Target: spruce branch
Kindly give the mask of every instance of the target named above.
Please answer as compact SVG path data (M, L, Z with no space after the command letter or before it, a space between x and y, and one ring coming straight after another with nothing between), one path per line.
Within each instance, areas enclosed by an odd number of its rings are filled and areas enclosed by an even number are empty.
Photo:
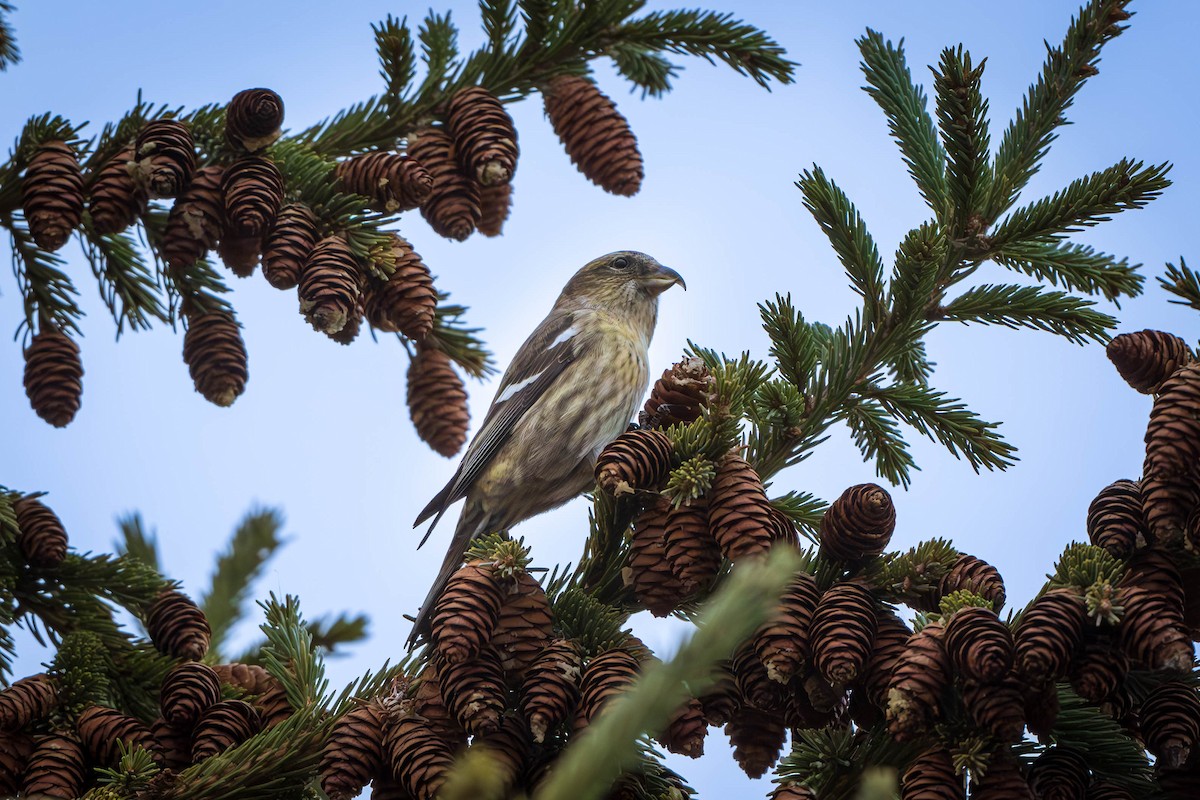
M1009 285L985 285L970 288L934 313L943 320L967 323L996 324L1011 328L1033 328L1054 333L1076 344L1083 344L1090 340L1105 344L1108 340L1107 332L1116 326L1116 318L1094 310L1094 303L1059 291L1046 291L1036 287Z
M161 562L158 545L157 533L153 530L147 531L145 523L139 511L118 517L117 523L122 537L114 544L117 555L126 555L161 573Z
M1137 272L1140 264L1130 265L1125 257L1119 260L1085 245L1031 239L1010 243L989 253L992 261L1006 268L1023 273L1053 286L1061 285L1067 289L1091 295L1101 295L1119 307L1120 297L1137 297L1142 292L1145 278Z
M220 653L230 631L244 616L246 600L250 590L269 560L285 542L279 535L283 525L282 513L275 509L260 509L249 512L237 526L224 552L218 557L208 590L200 597L199 604L209 622L211 633L209 649L215 659L220 660Z
M860 399L848 405L846 412L846 423L849 428L855 444L863 455L864 461L874 461L879 475L893 483L907 488L910 479L909 472L917 467L895 420L880 403L866 399Z
M99 285L101 296L116 324L118 339L127 326L132 331L149 329L153 320L169 323L169 316L159 296L161 285L132 238L128 233L97 235L90 228L90 223L85 223L87 232L84 239L84 251Z
M939 216L952 241L980 234L986 225L980 211L992 177L989 159L988 104L981 91L981 79L986 59L974 67L970 55L961 45L956 49L943 49L938 69L933 72L939 129L946 154L946 181L950 205L943 208Z
M36 331L40 331L45 324L62 331L80 333L78 322L84 314L75 301L78 293L62 268L67 264L58 254L40 250L34 243L26 222L10 214L0 222L9 229L13 254L14 273L23 296L24 319L18 327L16 337L26 340Z
M1168 302L1175 304L1185 305L1196 310L1200 310L1200 275L1187 266L1186 262L1181 256L1179 266L1168 263L1165 276L1158 278L1161 288L1180 299L1173 299Z
M0 71L6 71L8 66L18 64L21 59L21 54L16 42L14 29L8 19L7 15L15 10L11 2L0 2Z
M1082 699L1066 684L1059 684L1058 689L1059 712L1050 737L1056 745L1070 748L1083 755L1092 771L1106 780L1128 788L1140 796L1153 791L1152 774L1144 749L1123 730L1119 723Z

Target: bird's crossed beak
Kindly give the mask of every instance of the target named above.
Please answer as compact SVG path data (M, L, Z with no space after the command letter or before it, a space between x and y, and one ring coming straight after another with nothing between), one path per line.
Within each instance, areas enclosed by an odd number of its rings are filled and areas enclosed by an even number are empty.
M644 277L641 282L652 295L659 295L677 283L686 290L686 283L679 273L668 267L658 265L654 271Z

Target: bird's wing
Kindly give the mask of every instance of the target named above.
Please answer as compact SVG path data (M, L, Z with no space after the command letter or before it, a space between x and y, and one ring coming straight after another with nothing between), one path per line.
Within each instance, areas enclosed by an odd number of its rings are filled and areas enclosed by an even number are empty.
M573 312L553 313L546 318L519 349L512 363L504 375L491 406L452 479L429 503L414 522L414 527L436 514L436 519L420 542L422 546L447 508L463 497L478 475L492 460L511 434L519 421L546 391L569 364L578 358L581 343Z

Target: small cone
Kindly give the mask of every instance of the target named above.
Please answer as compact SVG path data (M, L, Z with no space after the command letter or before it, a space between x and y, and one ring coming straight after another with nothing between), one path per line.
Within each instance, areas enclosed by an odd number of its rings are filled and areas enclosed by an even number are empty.
M875 638L872 647L872 654L862 671L860 683L867 694L868 700L879 709L886 709L888 685L892 671L906 649L912 630L890 609L881 607L876 609L877 623Z
M880 554L886 549L895 527L896 511L889 494L876 484L867 483L850 487L829 507L822 519L820 530L821 548L828 557L844 561L855 562Z
M622 571L623 580L626 587L631 589L637 601L657 617L665 617L674 612L685 595L683 585L675 576L666 557L663 542L665 528L671 505L669 500L660 495L635 518L626 564Z
M212 404L227 408L243 393L248 377L248 358L238 323L231 312L222 309L189 315L183 343L183 358L189 369L196 391Z
M582 674L580 686L581 696L575 719L574 726L576 732L583 730L598 716L609 701L627 689L637 677L639 670L638 660L624 650L615 649L604 652L592 659L587 665Z
M0 692L0 731L16 731L36 721L42 720L58 707L58 690L55 681L47 674L41 673L18 680Z
M946 626L945 645L955 670L969 680L985 684L997 683L1008 673L1013 664L1014 652L1014 640L1010 629L990 609L968 606L959 609L951 616Z
M187 188L195 167L195 147L189 127L185 123L170 119L159 119L147 123L138 134L135 147L136 160L132 175L152 197L161 198L176 197Z
M1182 581L1182 574L1173 561L1160 551L1154 550L1144 550L1128 560L1128 568L1118 584L1122 588L1135 588L1147 590L1172 606L1180 609L1184 606L1186 594Z
M465 442L469 421L466 390L463 382L451 365L449 357L442 351L434 347L418 346L417 353L410 363L407 376L407 400L412 421L420 438L442 456L451 457L459 451Z
M438 674L443 696L458 722L469 734L483 734L495 731L505 710L507 701L507 691L503 672L497 652L489 646L482 649L470 660L452 664L439 659L437 664Z
M393 233L396 268L386 282L371 281L366 294L365 307L368 320L377 330L388 332L400 332L409 338L418 341L425 338L433 329L436 315L437 295L429 269L407 240Z
M1011 757L1001 758L997 755L990 760L986 774L977 780L972 777L971 800L1036 800L1017 760Z
M258 711L249 703L243 700L227 699L219 702L208 708L200 718L193 733L192 757L193 763L198 763L245 741L259 732L262 728L262 722Z
M382 773L384 764L383 745L383 710L373 702L355 707L337 720L323 746L320 763L321 788L330 800L348 800L358 795L371 780Z
M1050 682L1040 686L1032 685L1014 673L1009 680L1018 687L1023 699L1025 722L1029 732L1044 742L1049 740L1060 711L1060 707L1056 685Z
M1146 456L1144 471L1147 476L1172 476L1189 475L1194 477L1200 463L1200 363L1192 362L1180 368L1162 385L1153 405L1145 436Z
M529 668L542 652L553 636L553 617L548 598L540 583L527 572L520 572L516 577L514 586L508 589L501 605L498 620L492 636L492 643L500 654L502 665L510 683L520 684Z
M502 183L492 186L484 186L479 189L481 216L478 225L479 232L488 237L496 237L502 234L503 226L511 214L513 189L511 183Z
M650 396L644 406L646 426L664 428L678 424L688 424L699 418L704 408L712 402L715 392L715 380L699 357L687 357L665 370L653 386Z
M490 565L482 561L472 561L452 574L436 603L431 621L431 634L436 652L449 664L457 664L473 659L490 639L496 627L505 590L498 581Z
M768 796L768 800L818 800L818 797L813 790L805 786L794 783L782 783Z
M391 768L391 776L416 800L435 800L453 764L453 755L448 745L425 726L418 717L406 716L385 726L384 752Z
M724 728L734 750L734 758L745 773L752 779L761 777L776 764L787 734L786 727L781 719L776 715L750 707L743 707L736 712Z
M52 734L36 738L34 748L29 757L22 784L21 796L33 798L53 798L57 800L72 800L82 795L90 774L81 744L73 734Z
M253 274L261 258L262 238L255 236L239 237L227 231L218 244L217 252L222 262L236 276L240 278L248 278Z
M773 531L773 525L769 502L757 473L741 456L731 451L720 463L709 494L709 522L711 531L724 556L732 561L765 554L770 547Z
M35 243L42 250L53 251L62 247L82 220L84 181L77 154L70 145L62 141L46 141L39 146L30 160L21 183L22 209Z
M200 662L183 662L171 670L163 681L160 693L160 708L164 719L172 725L183 728L189 728L196 723L202 713L221 699L220 679L215 671L209 666Z
M543 89L545 112L572 162L590 180L608 192L623 196L632 196L638 192L643 178L643 164L637 141L626 120L617 109L615 104L588 79L580 76L563 75L552 79Z
M1088 638L1082 651L1076 659L1070 675L1070 682L1075 691L1084 699L1092 703L1100 703L1117 691L1129 670L1129 661L1127 656L1108 636L1101 638Z
M991 602L993 609L998 615L1007 601L1003 580L996 568L986 562L963 552L943 577L940 583L940 595L944 596L960 590L966 590L983 597ZM934 603L933 610L937 609L939 599Z
M542 743L549 731L573 716L579 697L579 684L583 667L578 650L571 641L559 639L549 644L532 664L526 674L521 689L521 712L528 723L535 742Z
M236 237L251 238L262 238L272 229L283 202L284 180L278 168L270 159L260 156L247 156L234 162L225 171L222 184L227 229Z
M707 733L707 723L704 716L703 708L699 701L690 698L672 716L663 732L656 738L669 752L691 758L700 758L704 752L704 740Z
M747 641L733 655L730 662L730 668L735 678L738 693L745 703L764 711L776 712L784 707L787 693L783 686L771 679L756 653L752 641Z
M741 705L742 699L730 662L722 661L714 665L712 672L712 682L697 699L701 702L706 720L713 726L722 726L726 724Z
M439 128L427 127L409 137L408 153L432 175L433 185L430 194L421 204L421 213L435 232L446 238L463 241L473 233L482 216L478 187L474 180L461 172L456 162L453 141L447 133Z
M877 623L875 600L869 590L860 582L847 581L836 584L823 594L813 615L811 633L814 661L822 676L834 687L844 687L857 677L870 656Z
M45 421L56 427L64 427L73 420L81 405L83 368L78 345L68 336L51 325L45 323L25 350L24 386L32 408Z
M311 252L301 273L299 285L300 311L315 330L328 334L334 334L342 330L358 309L362 287L362 274L348 245L341 237L331 236L320 241Z
M944 747L937 746L918 755L903 773L901 780L901 800L966 800L966 791L963 779L955 768L951 755Z
M802 672L807 665L812 651L810 636L814 613L821 597L815 579L811 574L802 571L795 574L785 590L773 614L755 635L754 648L769 677L774 681L787 684L793 676Z
M0 796L15 796L21 786L21 779L26 770L27 764L33 749L33 741L23 733L0 730Z
M234 95L226 109L225 137L231 146L251 152L256 152L266 147L279 138L284 114L284 105L280 96L272 90L265 88L255 88L241 91Z
M1135 800L1133 794L1125 787L1098 779L1094 775L1085 800ZM1192 797L1194 793L1186 796Z
M454 141L455 150L460 166L481 186L486 187L509 183L515 169L518 155L517 134L513 121L497 98L483 87L475 86L459 90L451 98L448 105L447 126Z
M265 692L253 698L251 702L260 715L263 730L270 729L292 716L294 710L290 704L286 691L282 684L277 682Z
M260 694L265 692L273 686L278 685L278 681L261 666L238 663L215 665L213 668L222 683L238 688L249 694Z
M91 183L88 207L95 233L101 235L109 235L121 232L134 223L145 209L147 199L144 190L136 184L129 171L134 157L134 147L129 145L112 157L97 170Z
M394 213L415 209L428 199L434 185L434 178L420 162L407 156L385 151L377 151L352 157L338 163L336 176L342 190L368 198L372 202L371 207L375 210L387 213Z
M273 287L283 290L293 288L298 285L303 268L317 242L318 235L317 218L309 207L301 203L290 203L281 209L271 230L263 244L262 263L264 276Z
M1164 683L1155 689L1142 704L1140 711L1140 726L1145 735L1146 747L1156 758L1156 764L1161 769L1180 769L1186 764L1200 737L1200 698L1195 687L1176 683Z
M524 771L532 750L530 733L520 718L506 713L496 731L474 738L471 749L478 748L486 752L499 775L499 783L507 792L515 785Z
M1140 482L1142 498L1142 513L1148 541L1156 546L1175 548L1183 545L1188 536L1187 523L1189 516L1200 503L1200 481L1189 475L1146 474Z
M667 477L671 467L672 447L670 439L659 431L636 429L622 434L602 450L597 460L595 472L597 482L601 489L616 497L638 491L649 491L657 489Z
M1090 774L1087 764L1082 755L1072 749L1056 746L1047 749L1035 760L1029 771L1029 783L1035 795L1040 800L1078 800L1085 797L1090 780Z
M225 170L219 166L206 166L196 172L187 189L180 194L172 206L164 231L161 249L163 257L172 270L185 271L206 255L209 250L216 246L223 233L225 212L221 186Z
M122 744L127 752L139 746L154 754L154 739L150 729L139 720L114 709L92 705L81 713L76 723L76 729L84 748L92 763L104 767L115 767L121 758Z
M1035 684L1053 682L1065 676L1070 666L1071 659L1081 642L1086 618L1086 609L1077 589L1071 588L1050 589L1030 605L1022 615L1015 634L1015 664L1020 673Z
M998 684L983 684L966 680L961 691L963 704L976 726L1001 743L1014 743L1020 740L1024 732L1025 716L1023 697L1020 685L1015 681L1005 681Z
M1183 615L1181 606L1170 599L1147 589L1132 586L1122 589L1120 596L1124 611L1118 630L1119 640L1123 649L1135 664L1149 669L1164 669L1180 672L1191 670L1193 661L1193 647Z
M1140 487L1136 481L1118 480L1101 491L1089 506L1087 517L1087 530L1091 543L1105 549L1116 558L1126 559L1131 556L1138 544L1139 539L1145 541L1147 537L1142 511L1142 497Z
M60 520L54 512L36 497L27 496L14 501L13 507L19 532L17 538L17 545L26 561L33 566L43 568L53 568L62 563L66 555L68 544L68 537ZM0 722L0 728L9 727ZM0 713L0 721L4 715Z
M1108 356L1123 379L1136 391L1146 394L1157 393L1163 383L1180 367L1195 359L1185 340L1171 334L1155 330L1144 330L1137 332L1120 334L1109 342L1106 349Z
M159 593L145 613L145 624L149 637L159 651L172 657L193 660L201 660L207 651L211 634L208 622L204 614L192 600L179 591L167 589Z
M191 764L191 727L181 728L172 725L160 716L150 726L155 757L162 768L178 772Z
M940 623L933 622L928 624L909 639L908 647L897 662L888 683L887 728L897 741L909 741L926 731L941 717L942 707L941 697L950 680L951 665L943 644L944 628Z
M709 589L719 574L721 566L721 552L709 529L707 513L707 502L701 498L669 509L663 534L663 548L666 559L673 573L680 583L685 596Z
M466 734L450 709L443 693L435 665L429 664L423 670L413 693L412 710L433 731L446 742L453 745L465 744Z

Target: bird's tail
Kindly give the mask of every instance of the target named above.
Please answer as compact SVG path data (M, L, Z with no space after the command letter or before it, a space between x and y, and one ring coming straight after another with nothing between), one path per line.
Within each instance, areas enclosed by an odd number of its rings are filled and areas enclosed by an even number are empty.
M422 603L407 641L407 645L410 649L418 639L429 634L433 611L450 578L462 564L463 558L473 540L487 530L488 517L477 505L468 502L461 515L439 572L425 599Z

